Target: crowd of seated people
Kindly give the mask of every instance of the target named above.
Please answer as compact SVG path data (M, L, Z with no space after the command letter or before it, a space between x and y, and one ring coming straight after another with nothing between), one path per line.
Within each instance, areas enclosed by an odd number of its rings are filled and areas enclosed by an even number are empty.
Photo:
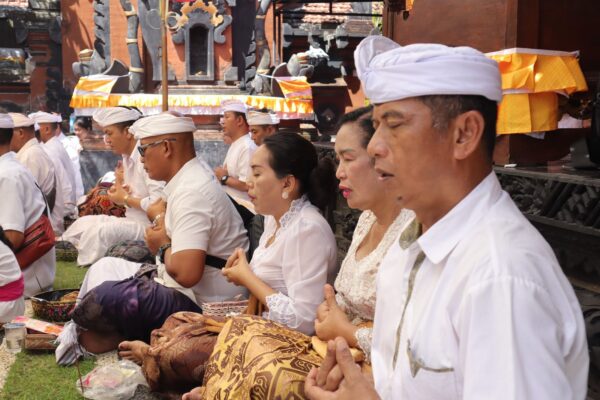
M307 398L314 399L585 399L589 361L583 320L577 300L550 247L503 192L492 168L497 103L503 98L498 66L475 49L428 45L400 46L383 37L368 37L356 49L355 62L366 95L375 105L350 112L341 119L336 137L337 172L327 159L319 160L314 146L297 133L277 132L277 118L265 111L248 112L242 102L224 101L223 127L232 146L223 166L212 169L195 155L193 120L170 111L144 118L127 108L108 109L94 116L116 151L138 172L143 170L144 182L164 182L155 198L147 186L137 188L120 175L110 192L114 201L138 210L145 220L135 233L156 257L156 264L136 263L119 258L95 256L83 282L78 303L58 340L57 362L68 365L82 355L117 350L121 357L139 363L153 391L174 393L186 400ZM336 180L349 207L362 211L349 248L338 271L336 240L324 213L334 200ZM0 161L31 182L31 174L14 165L8 129L16 128L24 139L28 120L0 117ZM6 177L0 184L16 188L12 205L28 192L37 210L27 218L33 221L47 213L42 190L24 189ZM18 249L28 222L14 216L5 228L0 250ZM249 225L238 201L249 200L255 213L264 217L263 233L253 249ZM245 313L225 316L208 315L211 305L248 298ZM14 260L3 256L2 273L12 274L6 285L18 282Z

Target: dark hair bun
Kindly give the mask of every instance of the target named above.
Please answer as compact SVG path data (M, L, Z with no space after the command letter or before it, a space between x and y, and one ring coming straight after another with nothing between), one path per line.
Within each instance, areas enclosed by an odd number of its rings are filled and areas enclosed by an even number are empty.
M331 160L326 159L318 160L315 147L307 140L297 133L289 132L281 132L266 138L263 143L270 152L270 165L279 179L290 174L300 181L300 193L307 195L312 204L323 210L332 203L335 196L335 168Z

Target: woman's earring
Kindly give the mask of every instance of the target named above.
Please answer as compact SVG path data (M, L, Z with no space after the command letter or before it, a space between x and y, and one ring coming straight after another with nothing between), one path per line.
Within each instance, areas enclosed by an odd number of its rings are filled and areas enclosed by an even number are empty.
M283 199L287 200L289 196L289 193L284 191L283 193L282 191L282 199Z

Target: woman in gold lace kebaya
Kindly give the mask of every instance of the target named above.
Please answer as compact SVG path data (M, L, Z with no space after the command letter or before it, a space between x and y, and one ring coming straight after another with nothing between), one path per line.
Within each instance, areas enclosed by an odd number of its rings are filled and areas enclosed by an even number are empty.
M353 239L335 283L336 294L331 286L325 285L325 301L319 306L314 324L318 338L325 341L342 335L352 346L364 351L368 362L371 339L371 323L374 317L375 295L375 278L379 264L387 250L403 228L413 217L412 212L400 209L394 198L386 195L365 149L374 131L370 118L370 108L362 108L344 116L337 134L335 148L339 161L337 176L340 181L340 190L351 208L363 210L354 233ZM250 316L232 318L225 326L220 334L206 369L203 387L195 389L184 396L184 400L201 399L239 399L243 398L262 399L304 397L303 387L304 379L312 367L320 365L322 358L311 348L311 337L280 324Z

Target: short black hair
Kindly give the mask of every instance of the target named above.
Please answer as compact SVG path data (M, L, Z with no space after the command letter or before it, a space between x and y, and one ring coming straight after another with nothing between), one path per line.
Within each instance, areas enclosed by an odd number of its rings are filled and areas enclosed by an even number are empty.
M433 127L438 130L443 130L447 129L451 121L458 116L468 111L476 111L480 113L484 120L484 130L482 138L482 143L488 156L492 159L496 139L497 103L483 96L475 95L432 95L428 96L421 96L417 98L425 104L431 111Z
M246 114L244 113L239 112L235 111L230 111L234 114L235 118L240 117L242 117L243 120L246 125L248 125L246 117Z
M361 129L361 133L363 136L362 145L366 148L375 132L372 120L372 115L373 105L368 106L359 108L343 115L339 120L337 124L336 131L337 133L343 125L350 123L357 123Z
M92 122L90 117L77 117L75 120L74 124L79 126L87 130L92 130Z
M0 128L0 145L5 145L10 144L13 134L13 129L11 128Z

